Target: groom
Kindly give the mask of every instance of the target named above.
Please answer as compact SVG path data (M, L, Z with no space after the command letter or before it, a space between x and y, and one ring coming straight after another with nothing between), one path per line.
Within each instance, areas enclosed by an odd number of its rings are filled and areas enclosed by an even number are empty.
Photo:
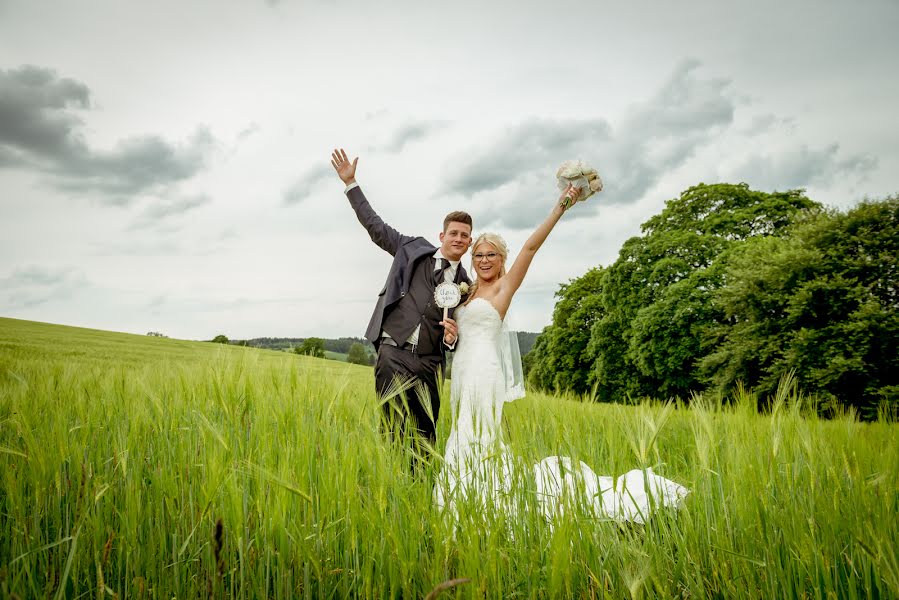
M394 257L386 282L380 293L365 336L378 350L375 372L376 390L380 398L387 397L400 381L413 383L406 393L408 408L383 402L387 429L395 436L407 428L417 432L420 438L434 444L436 440L436 424L439 410L438 373L445 365L445 350L455 348L457 331L452 324L442 325L443 310L436 305L434 298L435 288L439 282L471 283L459 261L471 245L472 220L469 214L459 211L446 215L440 237L439 249L423 238L403 235L385 223L373 210L355 179L358 157L351 162L343 149L332 152L332 165L346 186L345 193L360 222L367 231L373 242Z

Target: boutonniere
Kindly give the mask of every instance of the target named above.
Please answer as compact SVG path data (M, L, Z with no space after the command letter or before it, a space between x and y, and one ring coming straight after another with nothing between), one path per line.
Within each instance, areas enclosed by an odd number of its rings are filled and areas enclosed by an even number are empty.
M462 294L464 295L468 294L469 290L469 285L465 282L464 281L459 284L459 288Z

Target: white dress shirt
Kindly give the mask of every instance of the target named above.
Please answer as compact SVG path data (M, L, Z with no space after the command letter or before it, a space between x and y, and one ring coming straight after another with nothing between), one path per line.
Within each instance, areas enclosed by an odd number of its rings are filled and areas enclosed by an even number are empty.
M451 264L443 273L445 282L453 282L459 265L461 261L452 261L444 257L439 247L433 256L436 260L435 271L436 272L443 266L441 261L447 261ZM420 330L420 323L405 342L417 346ZM382 337L390 337L387 333L382 331Z

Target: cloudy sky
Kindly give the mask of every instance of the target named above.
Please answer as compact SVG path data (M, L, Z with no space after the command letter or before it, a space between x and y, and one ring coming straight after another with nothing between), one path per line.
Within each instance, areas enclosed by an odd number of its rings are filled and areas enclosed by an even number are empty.
M477 231L499 231L516 250L556 200L554 169L565 159L580 158L598 167L607 190L567 214L539 254L513 305L515 327L537 332L550 321L557 285L616 258L620 245L669 200L694 183L741 182L766 191L803 187L813 199L838 207L899 192L899 76L899 3L894 0L709 2L588 1L518 2L326 0L153 0L0 0L0 316L138 333L157 331L177 338L362 335L391 258L372 244L352 213L327 159L336 145L359 157L358 179L377 212L400 231L437 241L444 214L458 208L472 213Z

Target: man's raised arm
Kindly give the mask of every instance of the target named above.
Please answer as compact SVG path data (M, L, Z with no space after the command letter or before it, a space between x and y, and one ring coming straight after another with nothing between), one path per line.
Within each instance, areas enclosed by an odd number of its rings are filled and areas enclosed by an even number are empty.
M351 162L343 149L335 149L331 156L331 163L340 178L347 185L345 192L360 222L368 232L373 242L392 255L396 255L400 245L414 238L401 234L382 220L373 209L362 192L355 178L358 156Z

